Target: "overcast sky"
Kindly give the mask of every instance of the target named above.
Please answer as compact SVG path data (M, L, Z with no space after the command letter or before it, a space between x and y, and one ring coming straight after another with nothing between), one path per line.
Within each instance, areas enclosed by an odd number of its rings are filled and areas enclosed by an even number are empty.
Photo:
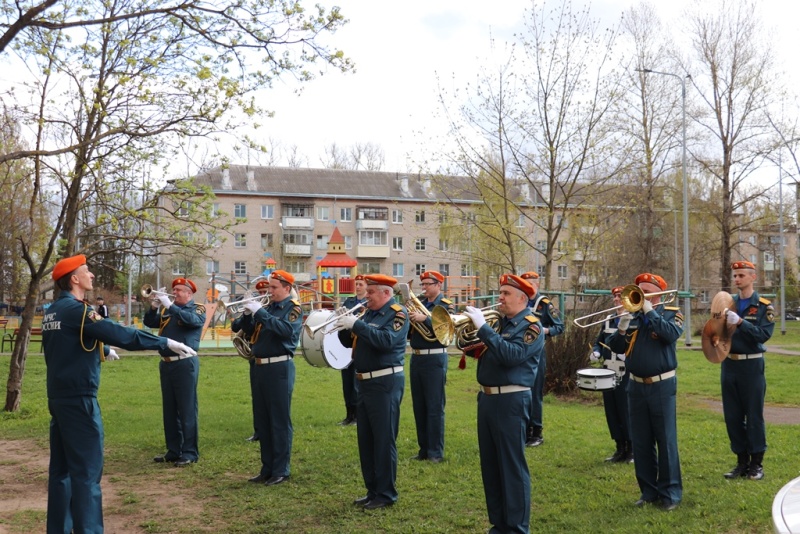
M265 105L276 112L275 118L268 120L255 136L263 141L271 137L286 146L296 145L312 167L319 167L324 148L334 142L344 147L359 142L371 142L380 146L386 154L385 171L405 171L411 164L406 155L419 145L419 130L441 131L444 127L434 119L439 109L437 101L437 77L447 85L462 87L479 72L479 66L490 54L490 36L499 42L510 40L520 29L525 9L531 5L530 0L499 0L493 3L475 0L409 0L399 3L370 0L321 0L322 5L338 4L350 22L332 37L338 47L356 62L357 72L345 75L333 71L307 85L301 96L294 96L289 86L277 87L265 94ZM792 63L800 66L796 56L800 43L797 27L800 3L793 0L763 0L764 23L772 28L778 54L787 70L797 70ZM592 2L592 12L610 21L618 20L623 10L639 3L631 0L605 0ZM654 1L664 23L677 24L690 0ZM248 163L243 154L239 163Z

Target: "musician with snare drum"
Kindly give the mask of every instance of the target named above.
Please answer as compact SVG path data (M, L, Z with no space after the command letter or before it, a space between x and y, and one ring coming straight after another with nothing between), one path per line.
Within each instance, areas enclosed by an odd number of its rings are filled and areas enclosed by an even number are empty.
M642 506L649 503L658 504L666 511L675 510L682 498L682 482L677 440L676 396L677 392L676 370L677 366L676 343L683 333L683 317L678 308L660 305L660 295L667 290L667 283L661 276L643 272L634 280L644 294L640 310L620 317L617 332L610 336L608 344L612 351L626 354L626 366L631 378L627 388L635 471L641 494L635 505Z
M617 331L618 315L612 314L606 318L599 333L590 356L591 361L603 361L603 368L615 371L616 388L603 390L603 401L607 424L612 438L616 444L616 450L611 456L605 459L606 462L623 463L632 463L634 459L630 434L630 424L626 391L630 376L625 364L626 357L624 353L617 354L611 350L608 344L610 336ZM612 294L615 306L621 306L620 296L623 290L622 285L612 289Z
M364 497L356 499L353 503L367 510L378 509L393 505L399 499L396 487L397 455L396 441L399 427L400 409L405 384L404 369L404 356L409 326L406 308L396 302L393 296L397 279L377 273L363 276L367 284L366 311L361 317L354 314L341 315L337 320L338 335L342 345L353 348L353 362L359 386L357 406L357 433L361 470L367 493Z
M253 300L244 304L246 310L250 311L254 325L252 352L254 364L254 412L255 425L258 430L262 465L259 474L249 479L250 482L273 486L288 481L290 474L290 462L293 437L293 428L291 420L291 402L295 379L294 352L299 341L303 317L299 301L291 298L294 276L283 270L274 270L269 277L270 304L263 308L261 301Z
M425 271L420 276L424 301L414 296L410 299L412 303L407 303L411 329L409 335L412 357L410 365L410 376L412 400L419 450L413 459L426 460L436 463L442 462L444 451L445 399L445 390L448 362L447 346L438 341L434 332L431 317L431 310L436 306L444 306L451 315L455 313L454 304L441 294L441 285L444 281L444 276L436 271Z
M346 408L346 417L338 424L345 426L354 425L357 423L356 416L356 410L358 390L358 382L355 378L355 365L350 365L341 370L343 395ZM363 275L356 275L354 279L355 289L355 295L344 300L343 307L347 310L353 309L357 305L365 303L367 286Z
M234 333L239 333L250 346L251 354L252 355L253 334L255 330L255 324L253 320L252 312L245 308L240 316L232 320L231 325L231 331ZM245 440L253 443L259 440L259 433L256 424L255 412L254 373L255 364L254 360L251 356L249 359L249 377L251 396L251 404L253 417L254 429L253 434ZM269 289L269 283L267 279L257 281L255 288L260 296L267 296Z

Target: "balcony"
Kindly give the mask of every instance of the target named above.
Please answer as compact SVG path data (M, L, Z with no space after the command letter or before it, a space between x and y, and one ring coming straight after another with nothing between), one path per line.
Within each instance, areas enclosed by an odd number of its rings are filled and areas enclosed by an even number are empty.
M297 256L312 256L312 245L308 244L307 245L299 244L293 244L283 243L283 251L284 255Z
M307 272L302 272L304 273L292 273L295 279L295 282L299 283L300 282L307 282L311 280L311 274Z
M365 219L361 219L356 221L356 231L369 230L388 231L388 221L384 220Z
M283 229L299 229L312 230L314 227L314 219L310 217L292 217L288 216L286 217L282 217L281 222Z
M389 245L381 246L358 245L356 252L357 258L381 258L385 259L390 257L390 249Z

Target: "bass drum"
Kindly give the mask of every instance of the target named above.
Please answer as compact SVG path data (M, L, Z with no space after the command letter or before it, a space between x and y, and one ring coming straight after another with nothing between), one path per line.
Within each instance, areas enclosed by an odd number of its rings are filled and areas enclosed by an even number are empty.
M325 367L340 370L347 368L352 363L352 349L344 347L339 340L333 323L311 336L307 328L303 327L301 342L301 350L304 357L309 364L315 367ZM313 327L321 324L331 319L334 314L332 310L313 310L308 316L305 323L305 327Z

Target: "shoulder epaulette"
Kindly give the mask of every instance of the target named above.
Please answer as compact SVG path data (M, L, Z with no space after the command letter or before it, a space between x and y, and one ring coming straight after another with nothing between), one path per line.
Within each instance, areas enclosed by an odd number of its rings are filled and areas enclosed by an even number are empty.
M293 304L296 306L300 306L302 304L296 299L292 299L291 302Z
M448 305L452 304L452 300L451 302L449 299L443 298L442 297L441 302Z
M399 312L403 310L403 306L397 303L391 305L391 309L397 312Z
M760 303L766 305L771 305L771 301L765 298L761 297L760 296L759 301Z
M544 303L549 305L550 301L549 297L545 296L539 301Z
M665 306L664 308L665 310L676 311L680 311L680 307Z
M539 322L539 320L536 316L532 315L528 315L524 317L528 322L533 323Z

